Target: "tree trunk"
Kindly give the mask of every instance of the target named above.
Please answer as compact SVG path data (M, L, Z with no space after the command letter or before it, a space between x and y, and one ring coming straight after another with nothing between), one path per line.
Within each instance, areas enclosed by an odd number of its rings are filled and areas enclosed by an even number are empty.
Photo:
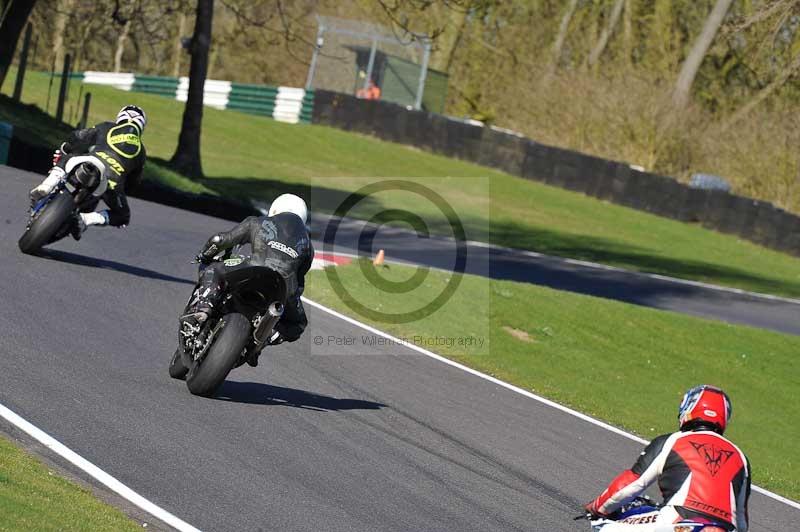
M35 4L35 0L14 0L9 5L8 1L0 3L0 88L6 76L13 59L19 37Z
M630 66L633 60L632 56L633 44L633 34L632 21L633 17L632 13L634 9L633 0L625 0L625 5L623 9L624 16L623 17L623 52L625 64Z
M213 72L219 56L220 52L224 46L223 42L218 42L214 49L210 52L210 56L208 64L207 74L206 75L208 79L213 79Z
M608 44L609 39L617 24L626 1L627 0L616 0L614 5L608 22L605 28L603 29L596 45L591 52L588 59L588 64L591 66L596 63Z
M460 48L462 42L470 20L466 15L462 17L458 28L456 37L451 47L447 56L447 60L443 71L449 74L455 59L457 50Z
M64 48L64 36L72 8L73 0L59 0L57 4L55 19L53 26L52 64L56 70L63 64L65 51Z
M572 18L577 8L578 0L570 0L566 10L562 17L557 36L552 49L552 57L549 69L550 74L554 73L560 60L563 47L565 41L568 33L568 28Z
M446 7L448 19L444 32L437 38L437 51L431 56L430 63L430 68L444 72L448 72L450 66L457 47L461 41L463 32L465 28L469 13L467 9L455 9Z
M92 18L84 21L84 24L81 38L77 49L75 53L72 70L77 71L81 70L84 53L86 49L86 45L89 41L90 36L94 30L95 20L96 19Z
M192 177L203 177L200 154L200 143L203 109L204 84L207 74L212 25L213 5L213 0L198 0L194 34L192 38L188 96L184 111L179 141L176 151L171 160L172 166L182 174Z
M699 69L714 39L719 28L731 5L732 0L717 0L714 7L706 20L701 33L696 40L680 71L673 93L673 104L675 108L684 108L689 100L690 91Z
M117 44L114 59L114 72L119 73L121 70L121 66L126 40L127 40L132 22L130 17L125 23L117 39Z
M181 56L183 53L183 48L181 40L185 30L186 20L186 14L182 12L179 13L177 37L176 36L173 60L174 61L173 68L173 77L180 77Z
M135 32L131 34L130 33L129 38L134 51L135 62L131 70L134 72L142 71L141 64L144 57L145 51L137 38L137 33Z

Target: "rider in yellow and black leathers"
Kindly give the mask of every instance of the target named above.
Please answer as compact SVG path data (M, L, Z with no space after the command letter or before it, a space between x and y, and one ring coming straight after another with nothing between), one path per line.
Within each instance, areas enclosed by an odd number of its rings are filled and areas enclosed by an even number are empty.
M141 138L146 122L145 114L139 107L130 105L120 110L116 122L102 122L91 128L73 131L54 155L54 166L43 183L31 191L31 199L35 200L49 193L58 182L66 176L65 170L70 158L82 155L92 155L103 161L108 179L108 187L101 197L108 206L107 210L96 212L85 212L77 219L72 234L77 240L88 225L108 225L118 227L127 225L130 221L130 210L127 200L126 193L140 182L146 158L146 152ZM97 204L87 210L93 211Z

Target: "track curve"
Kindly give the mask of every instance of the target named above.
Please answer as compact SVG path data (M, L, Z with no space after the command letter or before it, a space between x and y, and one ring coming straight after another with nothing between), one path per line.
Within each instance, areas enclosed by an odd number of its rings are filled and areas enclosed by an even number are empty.
M125 230L94 229L79 244L69 240L55 245L46 258L25 256L13 249L0 258L4 305L0 306L0 401L155 503L203 530L568 530L583 531L587 526L571 521L579 504L635 457L639 444L399 346L374 347L364 354L343 354L340 350L321 351L309 344L314 336L362 337L364 330L310 308L310 328L302 341L266 352L259 367L234 370L219 400L191 397L182 382L169 379L166 368L175 343L176 318L193 284L194 268L188 262L210 233L231 223L142 201L131 200L134 225ZM9 249L25 228L25 193L39 177L0 166L0 235ZM792 530L800 512L756 493L752 502L753 531Z
M560 257L544 255L530 251L502 248L477 242L466 243L469 257L465 269L466 273L503 280L522 282L669 311L791 334L800 335L800 300L746 292L740 290L618 268ZM346 219L340 221L334 248L338 251L373 256L377 249L384 249L387 256L399 261L453 271L454 263L454 247L452 239L441 237L420 238L416 233L406 229L368 224L360 220ZM311 227L323 236L331 217L324 215L312 215Z

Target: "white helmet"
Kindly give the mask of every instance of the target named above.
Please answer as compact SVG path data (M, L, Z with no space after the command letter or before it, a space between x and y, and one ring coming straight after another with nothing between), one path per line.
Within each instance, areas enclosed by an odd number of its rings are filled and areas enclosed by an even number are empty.
M116 120L117 124L128 122L132 122L138 126L140 133L143 132L147 122L146 115L143 109L135 105L127 105L119 111Z
M278 214L287 212L292 213L300 217L304 224L307 222L308 209L305 201L301 198L293 194L282 194L273 201L268 212L268 216L273 216Z

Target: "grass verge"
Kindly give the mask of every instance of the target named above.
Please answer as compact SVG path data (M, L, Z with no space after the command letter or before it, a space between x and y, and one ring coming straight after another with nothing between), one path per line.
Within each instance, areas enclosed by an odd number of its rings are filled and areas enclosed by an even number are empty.
M167 98L87 85L84 89L92 92L90 123L110 119L124 103L138 103L148 111L149 123L144 141L152 158L145 176L185 190L270 200L278 193L296 189L309 196L312 209L331 212L348 193L377 178L398 177L430 185L450 203L462 219L470 239L639 270L768 293L800 297L800 260L696 226L657 217L461 161L428 154L419 150L321 126L288 125L265 118L205 108L202 144L205 178L191 180L170 171L165 164L176 147L184 104ZM352 213L363 218L382 208L408 209L426 218L430 209L415 196L387 193L369 208ZM33 115L19 117L7 99L0 103L0 118L14 122L56 146L57 140ZM42 73L28 73L22 100L46 108L49 79ZM73 84L67 114L72 116L80 85Z
M514 282L490 281L465 274L452 298L433 315L405 324L389 324L354 313L333 289L325 272L311 271L305 294L314 300L403 338L467 338L487 334L489 339L481 348L440 344L431 349L447 357L648 438L676 429L677 406L684 391L695 384L712 383L723 387L732 395L734 414L728 435L748 454L752 462L754 483L800 501L800 457L784 445L800 438L800 416L796 407L800 385L800 337L722 323ZM451 274L431 270L422 286L405 294L388 295L368 282L358 264L337 267L336 271L351 300L384 312L408 312L442 291ZM393 283L409 279L416 268L393 265L380 271L380 275Z
M40 462L0 436L0 523L0 530L18 530L43 531L54 530L85 531L108 530L123 531L141 530L141 526L116 509L97 500L90 491L52 473Z

